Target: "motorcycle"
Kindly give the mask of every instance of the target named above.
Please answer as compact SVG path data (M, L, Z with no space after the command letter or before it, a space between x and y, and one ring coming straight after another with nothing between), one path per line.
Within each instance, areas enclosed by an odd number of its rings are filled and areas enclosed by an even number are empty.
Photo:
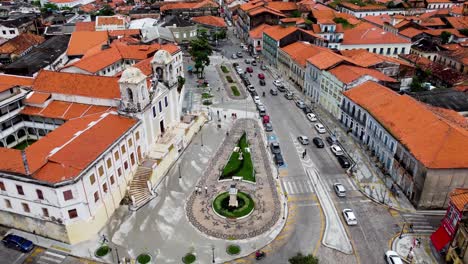
M256 254L256 260L260 260L266 257L266 253L262 251L257 251Z
M262 96L265 97L265 92L264 93L263 91Z

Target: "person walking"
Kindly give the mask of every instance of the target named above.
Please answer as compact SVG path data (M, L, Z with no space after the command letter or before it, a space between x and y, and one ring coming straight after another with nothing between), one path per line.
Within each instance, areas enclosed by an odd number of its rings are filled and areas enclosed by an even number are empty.
M306 150L304 150L302 154L302 159L304 159L306 155Z
M205 186L205 194L208 194L208 188L209 187Z

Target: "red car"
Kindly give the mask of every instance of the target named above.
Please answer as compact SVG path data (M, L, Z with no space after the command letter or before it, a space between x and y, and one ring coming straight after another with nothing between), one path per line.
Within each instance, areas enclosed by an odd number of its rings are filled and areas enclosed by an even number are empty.
M265 80L265 75L263 73L259 73L258 76L258 78L263 80L264 78Z
M252 73L253 72L253 68L251 67L247 67L246 70L248 73Z

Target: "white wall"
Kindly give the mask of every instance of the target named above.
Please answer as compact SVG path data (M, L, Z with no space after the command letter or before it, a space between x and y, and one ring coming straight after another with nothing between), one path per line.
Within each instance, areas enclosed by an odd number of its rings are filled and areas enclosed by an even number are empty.
M339 48L339 50L365 49L369 51L374 53L393 57L397 57L399 53L400 54L409 54L410 52L411 47L411 43L402 43L400 44L365 44L351 45L341 44Z
M19 35L19 32L17 28L12 28L6 27L2 25L0 25L0 37L2 38L11 39Z

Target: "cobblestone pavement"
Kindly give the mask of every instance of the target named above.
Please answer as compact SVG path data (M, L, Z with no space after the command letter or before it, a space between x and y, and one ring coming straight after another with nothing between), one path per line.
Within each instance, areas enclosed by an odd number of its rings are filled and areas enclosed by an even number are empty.
M200 231L210 236L225 239L244 239L257 236L269 230L279 219L281 211L280 203L274 179L270 167L271 165L266 152L267 148L260 136L260 127L257 120L252 119L239 119L234 124L229 134L225 139L223 143L212 158L197 186L202 188L202 194L192 193L188 200L186 211L189 221ZM250 216L240 220L224 219L215 214L212 209L212 202L219 193L227 191L232 181L218 181L220 169L224 167L231 153L244 131L247 131L247 137L252 155L255 171L256 183L238 182L237 187L240 191L248 193L255 200L255 208L253 212ZM205 186L209 187L207 193L205 191Z

